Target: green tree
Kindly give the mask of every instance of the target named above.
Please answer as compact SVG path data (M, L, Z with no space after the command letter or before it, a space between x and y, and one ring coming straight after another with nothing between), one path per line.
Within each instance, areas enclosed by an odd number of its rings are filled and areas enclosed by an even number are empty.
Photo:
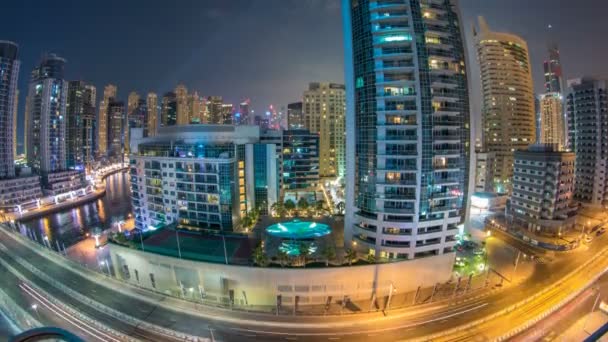
M376 256L372 254L368 254L366 258L368 263L372 264L375 263L376 263Z
M274 215L274 216L283 217L284 217L285 213L285 206L280 202L276 202L271 205L271 210Z
M343 216L345 212L345 202L341 201L336 206L336 208L338 212L338 214Z
M268 265L268 258L261 244L260 245L254 249L254 250L252 254L254 263L261 267L264 267Z
M315 208L317 212L319 215L323 213L326 209L325 204L325 202L321 200L322 201L317 201L315 204Z
M357 254L355 250L348 248L350 249L346 249L345 252L344 256L350 266L352 266L352 262L357 258Z
M336 255L336 253L334 247L330 245L326 245L323 250L322 253L322 254L326 261L326 267L328 267L331 260L335 259Z

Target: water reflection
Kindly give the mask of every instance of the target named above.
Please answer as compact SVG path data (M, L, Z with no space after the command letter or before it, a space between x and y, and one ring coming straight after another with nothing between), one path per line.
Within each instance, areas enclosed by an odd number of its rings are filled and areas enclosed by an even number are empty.
M86 234L107 229L111 227L113 223L126 219L128 214L132 211L130 196L130 192L129 177L128 173L119 173L109 176L106 180L106 195L95 202L90 202L81 206L57 213L51 214L45 217L23 222L24 226L33 233L38 241L42 241L45 235L47 236L52 246L56 246L56 239L60 244L64 244L66 248L83 239Z

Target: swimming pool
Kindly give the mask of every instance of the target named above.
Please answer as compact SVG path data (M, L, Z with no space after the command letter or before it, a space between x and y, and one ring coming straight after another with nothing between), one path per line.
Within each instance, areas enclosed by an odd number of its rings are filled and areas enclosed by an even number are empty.
M306 239L322 237L331 233L331 228L327 225L322 223L293 220L294 221L274 224L266 228L266 232L271 235L276 237L292 239Z

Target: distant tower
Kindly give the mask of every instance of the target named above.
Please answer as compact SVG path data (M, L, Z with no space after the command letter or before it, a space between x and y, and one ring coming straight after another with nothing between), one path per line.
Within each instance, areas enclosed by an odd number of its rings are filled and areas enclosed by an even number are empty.
M0 179L5 178L11 178L15 176L14 157L15 153L14 149L16 146L14 138L16 131L15 123L16 125L16 111L18 96L18 92L17 88L20 63L18 59L18 45L9 41L0 41L0 142Z
M92 91L95 88L82 81L71 81L68 85L67 110L66 108L67 116L66 122L67 128L66 142L67 156L67 164L68 168L82 169L92 162L94 149L93 140L93 130L95 115L95 108L92 102L93 98Z
M536 136L536 125L533 86L527 46L526 42L516 35L491 31L484 19L479 17L479 30L474 30L478 60L480 65L483 96L483 120L484 150L488 152L496 152L494 176L495 189L499 192L510 191L513 172L513 152L519 150L526 150L529 145L535 142Z
M231 104L222 104L222 124L231 125L234 123L233 120L233 105Z
M250 101L251 100L247 99L245 100L239 104L239 110L235 115L235 124L240 125L249 125L251 124L250 115Z
M288 129L296 129L303 128L303 112L302 114L303 106L302 102L289 103L287 107L288 125Z
M321 177L344 177L345 171L345 86L341 84L327 83L310 83L308 90L304 92L302 105L303 123L304 127L311 132L319 134L319 155L320 153L319 172Z
M221 96L209 96L207 100L208 112L209 117L207 123L212 124L222 124L224 120L222 116L222 108L223 100Z
M162 126L171 126L177 124L177 111L178 105L176 95L174 92L168 92L163 95L162 101L161 122Z
M198 93L196 91L192 94L188 95L188 106L189 112L188 123L198 123L196 124L202 123L201 112L202 114L201 108L202 102Z
M125 129L126 115L124 102L115 100L114 98L110 98L108 104L108 156L115 161L122 162L125 149Z
M190 123L190 112L188 104L188 90L182 83L175 88L175 92L177 100L177 125L186 125Z
M557 44L551 44L548 48L549 59L544 61L545 88L547 93L562 93L563 83L563 76L559 50Z
M100 102L98 118L97 119L97 149L99 156L104 156L107 154L108 146L108 138L107 134L108 130L108 105L111 98L116 98L117 91L117 87L111 84L105 86L102 101Z
M132 128L131 123L135 123L141 120L141 113L134 113L142 105L140 102L140 97L138 93L133 90L128 96L126 116L124 132L124 143L125 151L128 155L130 144L130 128ZM138 117L133 119L132 116ZM145 106L145 102L143 105ZM143 124L141 122L139 124ZM136 127L140 127L139 125Z
M158 99L156 93L150 92L147 96L147 108L148 112L147 117L148 132L148 136L154 136L157 134L158 122Z
M17 157L17 137L18 115L18 110L19 96L20 92L17 88L15 91L14 97L13 114L13 122L12 120L13 128L13 156L15 160Z

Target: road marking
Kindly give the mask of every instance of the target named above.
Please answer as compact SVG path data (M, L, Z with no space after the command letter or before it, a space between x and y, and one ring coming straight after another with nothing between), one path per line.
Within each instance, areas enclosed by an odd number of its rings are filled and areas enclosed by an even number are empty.
M24 283L19 285L21 289L35 299L47 309L71 324L79 328L83 331L96 338L102 341L107 341L108 338L113 341L120 342L120 340L114 338L102 332L91 326L88 326L86 322L84 322L76 317L65 311L59 307L36 292L35 290Z
M315 333L285 332L267 331L251 329L235 328L231 328L232 330L239 331L245 331L259 334L274 335L282 336L283 335L312 336L339 336L348 335L376 333L395 330L407 329L411 329L416 326L422 325L438 321L446 320L453 317L482 308L488 305L488 303L484 303L479 305L443 316L419 322L397 326L390 327L379 329L372 329L360 331L347 331L339 333L333 333L329 332L325 333ZM293 339L293 337L284 337L287 339Z

